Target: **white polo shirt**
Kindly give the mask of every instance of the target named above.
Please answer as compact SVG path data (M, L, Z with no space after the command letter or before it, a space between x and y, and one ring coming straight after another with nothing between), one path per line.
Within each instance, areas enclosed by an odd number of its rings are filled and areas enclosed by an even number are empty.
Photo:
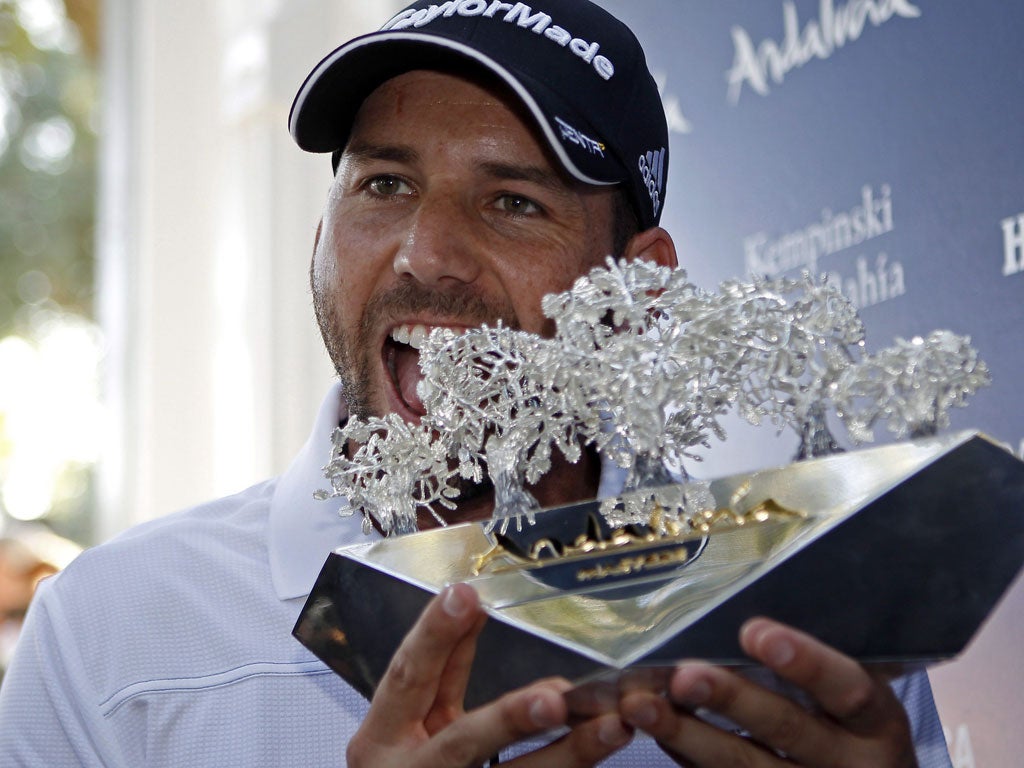
M303 766L337 766L343 764L346 744L365 716L368 703L292 637L291 631L324 559L333 548L363 539L360 516L339 517L337 500L315 501L312 492L327 485L320 468L329 460L332 432L343 415L339 389L335 386L324 401L309 440L284 475L234 495L135 527L105 544L86 551L64 571L39 587L14 659L0 689L0 765L51 768L87 766ZM918 674L895 684L912 718L922 768L950 766L926 676ZM604 765L619 766L671 764L652 741L640 737ZM601 485L615 484L606 474Z

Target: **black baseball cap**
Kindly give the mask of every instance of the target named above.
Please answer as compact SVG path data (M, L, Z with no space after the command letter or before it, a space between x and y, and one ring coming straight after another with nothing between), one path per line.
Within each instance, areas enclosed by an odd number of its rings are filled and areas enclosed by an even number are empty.
M445 2L417 2L400 11L378 31L351 40L329 54L309 74L296 95L289 118L289 131L301 149L333 154L335 168L361 104L383 82L409 70L479 66L497 76L519 98L562 167L573 178L590 185L624 185L643 229L656 225L662 214L668 168L668 131L663 105L640 43L626 25L589 0L540 0L535 4L489 0L449 0Z

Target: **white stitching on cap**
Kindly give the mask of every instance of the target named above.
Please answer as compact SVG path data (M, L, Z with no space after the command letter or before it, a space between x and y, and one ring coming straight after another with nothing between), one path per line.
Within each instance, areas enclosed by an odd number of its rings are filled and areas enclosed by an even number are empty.
M602 181L591 177L581 171L573 162L551 128L544 113L534 99L513 74L496 62L478 51L461 43L431 35L425 35L412 32L389 32L356 39L338 49L323 61L306 80L296 98L289 131L297 139L298 116L302 113L306 100L324 72L330 69L340 58L359 48L387 40L424 42L458 52L481 63L501 78L516 94L535 118L548 144L564 167L573 177L586 184L598 186L611 186L620 182L614 181ZM318 151L328 151L336 147L327 147Z
M576 56L592 66L593 70L604 80L610 80L614 75L614 64L606 57L597 53L601 46L598 42L591 43L575 37L563 27L553 24L552 16L542 11L533 12L530 6L520 2L513 4L492 0L449 0L442 4L416 10L406 9L391 19L382 27L382 31L397 31L411 27L422 28L440 17L449 18L456 14L467 17L480 16L493 19L499 11L506 11L498 20L522 29L528 29L562 47L567 48Z
M596 154L603 158L605 157L604 150L606 149L606 145L584 134L574 127L559 117L555 116L555 120L559 126L561 138L579 146L591 154Z

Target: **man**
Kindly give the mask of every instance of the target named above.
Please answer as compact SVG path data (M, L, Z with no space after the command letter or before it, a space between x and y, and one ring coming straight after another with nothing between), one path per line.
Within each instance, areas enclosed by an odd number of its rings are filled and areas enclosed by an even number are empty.
M411 766L476 766L501 753L510 766L678 763L693 765L773 765L786 764L914 766L913 736L923 765L948 765L926 680L916 675L897 684L910 716L885 680L810 638L767 620L753 620L742 629L742 644L750 655L805 692L815 704L808 708L721 669L690 662L675 671L667 698L637 692L622 698L618 711L569 725L562 680L543 680L466 713L461 700L484 614L471 588L455 584L431 602L400 648L369 705L288 635L304 598L329 549L359 539L359 516L338 518L330 504L314 501L334 426L349 413L419 416L417 350L405 341L434 326L464 327L497 321L538 333L550 331L540 312L540 296L563 289L610 253L675 266L675 246L658 224L664 196L663 180L667 148L665 120L639 45L624 26L585 0L547 0L543 9L486 0L462 0L432 6L422 2L397 15L381 32L343 45L316 68L297 95L290 127L301 147L333 154L336 172L317 237L310 276L318 320L342 383L323 404L310 440L285 475L243 493L139 527L88 553L41 591L0 701L0 763L23 765L328 765ZM531 491L546 506L615 491L614 480L592 457L578 466L558 466ZM450 521L485 518L493 501L488 488L467 488Z

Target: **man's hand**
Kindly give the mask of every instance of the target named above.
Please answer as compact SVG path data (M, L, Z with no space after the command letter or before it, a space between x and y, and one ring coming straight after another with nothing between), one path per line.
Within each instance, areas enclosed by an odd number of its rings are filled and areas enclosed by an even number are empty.
M906 714L884 677L870 672L856 662L802 632L763 618L748 620L739 633L743 651L784 679L804 690L819 707L812 712L787 698L763 688L726 669L698 662L681 664L671 677L667 699L646 691L628 692L619 707L625 721L654 737L679 764L693 767L739 765L751 768L788 765L841 768L860 766L875 768L911 768L917 765ZM746 737L713 726L692 714L697 708L722 715L747 732Z
M569 714L562 694L570 687L566 680L549 679L512 692L472 711L464 712L463 703L478 636L487 618L472 588L459 584L449 587L432 600L398 649L377 689L365 720L348 745L348 766L411 768L481 766L504 748L519 741L565 725ZM631 734L616 714L608 714L582 722L548 745L508 763L515 766L592 766L628 742Z

